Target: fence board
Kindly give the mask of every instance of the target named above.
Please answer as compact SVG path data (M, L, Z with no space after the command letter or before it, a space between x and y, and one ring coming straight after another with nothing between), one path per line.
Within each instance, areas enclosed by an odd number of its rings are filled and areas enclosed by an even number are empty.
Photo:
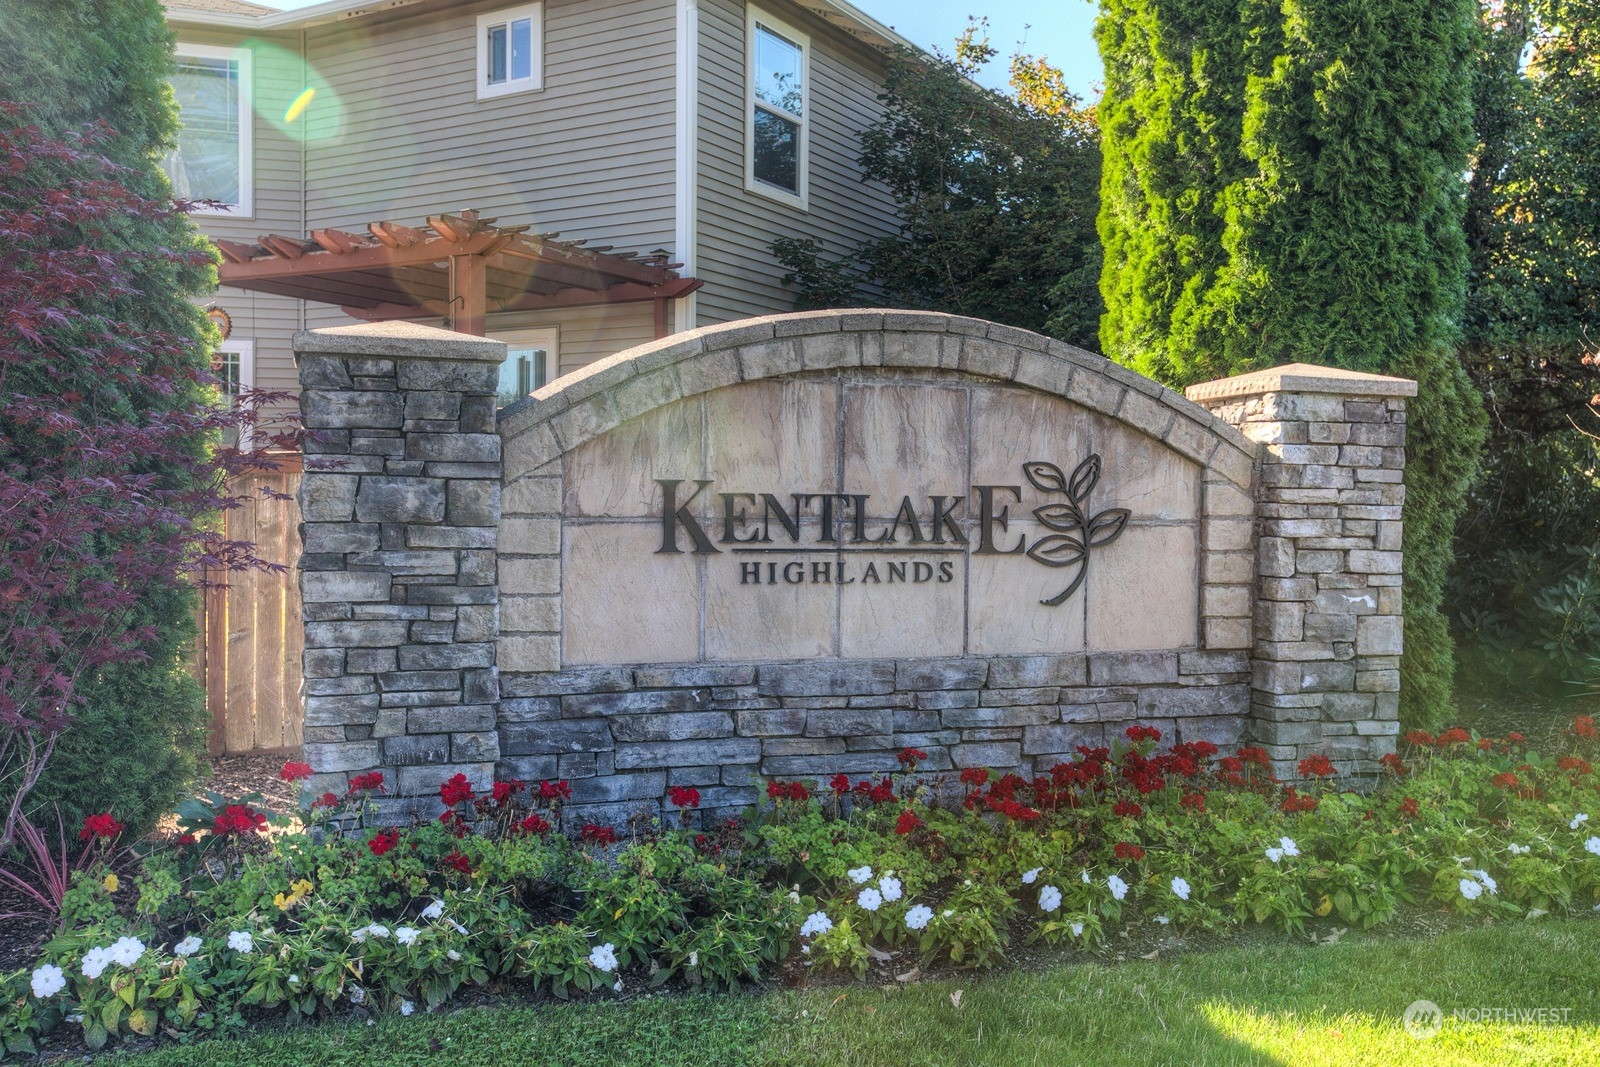
M195 673L205 689L211 719L210 750L213 755L295 751L301 744L300 688L302 635L296 566L299 558L298 507L293 498L300 479L300 455L277 456L281 470L243 475L230 485L230 494L245 499L242 506L223 517L226 537L256 543L259 557L288 567L282 574L257 571L207 575L212 582L226 582L226 588L211 588L202 599ZM263 486L291 497L282 501L261 495Z

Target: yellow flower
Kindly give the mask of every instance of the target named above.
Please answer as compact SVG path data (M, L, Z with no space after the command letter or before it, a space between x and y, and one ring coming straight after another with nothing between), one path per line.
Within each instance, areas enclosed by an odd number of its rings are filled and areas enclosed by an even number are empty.
M274 896L274 904L278 909L286 911L295 902L281 891Z
M311 894L314 888L313 883L306 879L302 879L290 886L295 895L302 898Z
M113 893L117 892L120 886L120 881L118 877L115 873L108 873L103 880L104 889L109 893Z

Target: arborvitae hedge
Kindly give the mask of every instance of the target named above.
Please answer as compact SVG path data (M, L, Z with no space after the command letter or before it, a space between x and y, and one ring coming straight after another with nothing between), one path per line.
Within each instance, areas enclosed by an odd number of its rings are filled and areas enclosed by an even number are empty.
M1108 306L1100 337L1108 355L1175 386L1297 360L1417 378L1421 392L1409 408L1405 657L1402 714L1409 723L1428 723L1443 713L1449 698L1453 656L1439 607L1452 534L1484 430L1479 400L1454 353L1466 268L1461 218L1470 131L1474 8L1469 0L1187 0L1106 0L1097 34L1106 63L1101 231L1107 250L1101 285Z
M30 119L51 133L64 134L101 119L117 133L102 151L116 163L133 169L115 179L143 197L160 198L171 194L160 162L178 127L169 86L173 41L159 0L0 0L0 99L32 104ZM57 803L70 828L86 813L111 810L133 830L142 830L167 810L192 783L204 748L204 697L186 669L193 636L194 592L185 587L149 589L135 624L154 623L158 636L144 647L147 662L115 666L79 680L80 705L29 805L54 829L48 806ZM195 365L210 361L204 317L185 297L215 288L214 272L142 256L134 293L102 297L105 318L193 340L186 350ZM160 220L130 217L113 232L84 233L81 238L95 248L193 250L202 239L187 218ZM137 413L191 404L195 394L162 395L97 381L92 394L110 418L138 418ZM6 386L24 393L59 395L71 386L62 381L26 381L14 373ZM153 471L171 479L173 471Z

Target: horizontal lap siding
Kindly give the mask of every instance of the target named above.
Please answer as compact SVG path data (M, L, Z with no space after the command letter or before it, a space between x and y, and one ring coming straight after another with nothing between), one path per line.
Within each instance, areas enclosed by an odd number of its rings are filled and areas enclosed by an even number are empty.
M777 236L816 238L834 257L863 240L896 232L897 220L893 200L881 185L862 182L859 133L882 112L878 101L884 60L860 46L849 42L815 18L784 5L773 13L810 36L809 213L745 189L746 26L744 5L736 0L701 0L699 154L700 158L698 276L706 282L698 298L700 324L792 310L796 291L781 282L785 272L769 249Z
M252 160L253 205L250 217L197 215L193 219L207 237L253 244L260 235L271 233L293 235L305 233L301 183L302 149L300 141L271 120L284 114L305 85L305 69L300 54L300 33L260 33L180 25L174 27L179 43L238 48L247 42L252 54ZM254 341L256 387L269 390L294 392L299 388L289 340L302 324L302 302L274 295L223 287L200 302L221 307L232 318L232 339Z
M636 251L673 250L674 210L675 3L671 0L547 0L544 19L544 89L490 100L476 100L476 18L512 6L509 2L432 6L310 29L309 57L315 76L336 96L343 118L338 134L311 146L308 159L308 212L315 225L358 226L381 217L415 225L435 211L475 208L508 224L531 223L535 230Z

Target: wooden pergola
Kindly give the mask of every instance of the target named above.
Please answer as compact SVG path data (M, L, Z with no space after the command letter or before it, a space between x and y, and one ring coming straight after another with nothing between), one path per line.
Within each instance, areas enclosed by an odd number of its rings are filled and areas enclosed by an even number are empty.
M412 227L388 221L369 223L365 234L330 228L311 231L309 239L264 235L253 245L219 239L214 242L224 257L218 273L221 285L339 305L350 316L373 321L438 317L457 332L483 337L488 313L654 301L655 336L667 335L667 301L695 291L702 282L678 275L664 253L637 254L611 251L610 246L588 247L581 241L557 241L558 234L528 234L529 226L500 226L468 210L430 216L424 226Z

